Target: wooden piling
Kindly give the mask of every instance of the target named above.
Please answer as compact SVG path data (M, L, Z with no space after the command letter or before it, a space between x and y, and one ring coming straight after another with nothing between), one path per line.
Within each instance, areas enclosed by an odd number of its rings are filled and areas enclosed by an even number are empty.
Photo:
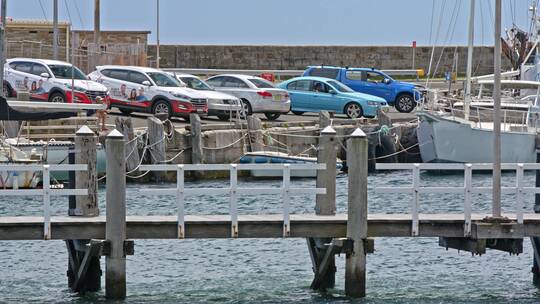
M533 265L532 269L533 277L533 284L540 288L540 237L531 237L531 242L533 249ZM540 164L540 136L536 136L536 162ZM540 193L535 194L535 198L534 213L540 213ZM540 188L540 170L536 170L536 177L535 186Z
M97 143L98 139L95 133L87 126L83 126L75 133L75 164L85 164L88 166L86 171L76 171L75 176L75 184L77 189L88 189L88 195L84 196L76 196L76 206L74 210L70 210L71 214L69 215L84 216L99 216L99 211L97 195L97 171L96 167L97 163Z
M317 171L316 188L326 188L326 194L316 194L316 205L315 210L317 215L334 215L336 211L335 196L336 168L336 132L330 125L322 130L319 139L319 147L317 157L318 163L326 164L326 169ZM328 248L327 244L331 243L332 238L314 238L307 240L310 253L312 259L315 276L312 288L324 290L328 288L333 288L335 284L335 256L327 254ZM324 261L326 270L323 272L319 271Z
M124 299L126 295L126 261L124 249L124 245L126 237L126 199L125 195L126 191L125 162L125 143L123 135L115 129L107 135L106 143L107 165L106 175L107 174L106 184L107 188L106 193L106 239L109 244L110 248L109 254L106 258L105 294L107 299Z
M192 164L203 164L204 158L202 146L203 146L202 141L202 130L201 121L199 115L195 114L190 114L191 137L192 153Z
M150 163L155 164L164 164L166 159L166 137L163 122L156 117L149 117L147 120L148 150L150 157ZM153 172L155 178L159 181L163 180L165 177L165 172Z
M264 150L264 142L262 130L262 121L256 116L251 115L247 117L247 122L250 142L250 146L251 152L262 151Z
M131 171L136 170L138 166L140 161L139 151L137 147L137 141L135 137L131 118L117 117L115 120L116 129L123 134L126 141L126 170Z
M331 125L331 117L329 112L324 110L319 112L319 127L321 130Z
M367 238L367 215L368 211L367 188L367 175L368 141L366 135L361 129L357 128L352 134L347 144L347 163L349 168L348 175L348 205L347 238L353 239L353 252L346 255L345 284L345 292L347 296L354 297L364 297L366 285L366 257L365 242Z

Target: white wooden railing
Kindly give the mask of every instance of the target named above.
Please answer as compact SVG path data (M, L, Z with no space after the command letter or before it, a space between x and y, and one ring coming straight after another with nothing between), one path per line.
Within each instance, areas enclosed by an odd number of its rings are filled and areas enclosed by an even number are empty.
M283 204L283 236L286 237L290 235L290 196L306 194L326 194L326 188L294 188L290 186L291 171L298 170L323 170L326 168L325 164L192 164L178 165L141 165L139 170L148 171L176 171L177 177L177 184L175 188L144 189L140 190L142 193L158 195L171 195L176 196L177 208L177 232L178 238L185 238L185 207L184 205L186 196L217 195L229 195L229 212L231 223L231 237L238 237L238 210L237 201L239 195L281 194ZM184 183L185 171L229 171L230 175L230 182L229 187L219 188L186 188ZM246 171L249 170L255 170L274 171L278 170L283 172L283 181L281 187L253 188L238 187L238 171Z
M471 215L472 211L471 202L471 194L492 194L492 187L472 187L472 170L492 170L494 164L451 164L435 163L413 164L381 164L376 165L377 170L412 170L412 185L407 187L374 187L375 193L399 193L412 194L411 205L412 231L412 236L417 236L419 233L419 210L420 194L447 193L464 194L464 236L467 237L471 235ZM534 163L529 163L525 164L501 164L502 170L512 170L516 171L516 182L514 187L501 187L501 193L506 194L516 194L516 201L515 205L517 221L520 225L523 223L523 206L524 194L533 194L540 193L540 188L532 187L524 187L523 183L524 175L524 170L540 170L540 164ZM464 185L461 187L433 187L421 186L420 174L420 170L464 171Z
M0 196L42 196L43 200L44 228L43 232L45 241L51 239L51 223L50 200L51 196L73 196L88 195L88 189L51 189L50 176L50 172L61 171L87 171L87 164L60 164L56 165L40 164L2 164L0 167L0 172L42 172L42 189L4 189L0 190Z

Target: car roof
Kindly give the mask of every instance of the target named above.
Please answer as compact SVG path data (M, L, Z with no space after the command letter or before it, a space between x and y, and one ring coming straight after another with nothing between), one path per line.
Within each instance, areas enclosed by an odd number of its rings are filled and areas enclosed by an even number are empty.
M166 72L169 73L178 77L186 77L199 78L198 76L191 74L184 73L170 72Z
M301 77L296 77L289 80L287 81L289 82L299 80L310 80L323 81L323 82L332 80L334 81L338 81L335 79L323 77L313 76L299 76Z
M143 72L157 72L164 73L164 71L158 69L146 67L134 66L114 65L103 65L101 66L97 66L96 68L97 70L110 69L121 69L134 71Z
M222 77L223 76L233 77L238 78L244 80L256 78L254 79L263 79L263 80L265 79L257 76L256 76L241 74L220 74L211 77L209 78L213 78L218 76Z
M323 65L325 66L311 66L307 67L310 68L329 69L343 69L355 71L379 71L378 69L374 68L363 68L347 67L329 66Z
M67 65L71 66L71 63L57 60L42 59L26 58L19 57L15 58L11 58L6 60L7 64L8 63L15 61L24 61L36 63L40 63L46 65Z

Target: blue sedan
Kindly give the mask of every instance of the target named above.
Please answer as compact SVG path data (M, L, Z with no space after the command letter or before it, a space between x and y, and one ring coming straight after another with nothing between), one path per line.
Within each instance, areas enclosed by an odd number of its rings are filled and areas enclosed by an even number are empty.
M297 77L281 83L277 87L288 90L291 102L291 109L294 114L300 115L306 112L318 112L324 110L331 112L346 114L350 118L359 118L361 117L372 118L376 116L378 110L388 111L389 108L387 102L382 98L375 96L356 92L350 88L336 80L320 77Z

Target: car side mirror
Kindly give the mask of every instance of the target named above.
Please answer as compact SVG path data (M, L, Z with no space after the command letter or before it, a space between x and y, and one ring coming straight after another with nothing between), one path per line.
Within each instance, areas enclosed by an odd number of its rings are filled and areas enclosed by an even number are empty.
M148 86L152 86L151 85L150 81L146 80L142 82L142 85Z
M333 89L329 89L328 92L329 93L333 95L337 94L337 92Z
M44 72L40 74L40 77L45 78L50 78L50 77L49 73Z
M388 85L389 84L393 81L392 80L388 78L384 78L383 83Z

